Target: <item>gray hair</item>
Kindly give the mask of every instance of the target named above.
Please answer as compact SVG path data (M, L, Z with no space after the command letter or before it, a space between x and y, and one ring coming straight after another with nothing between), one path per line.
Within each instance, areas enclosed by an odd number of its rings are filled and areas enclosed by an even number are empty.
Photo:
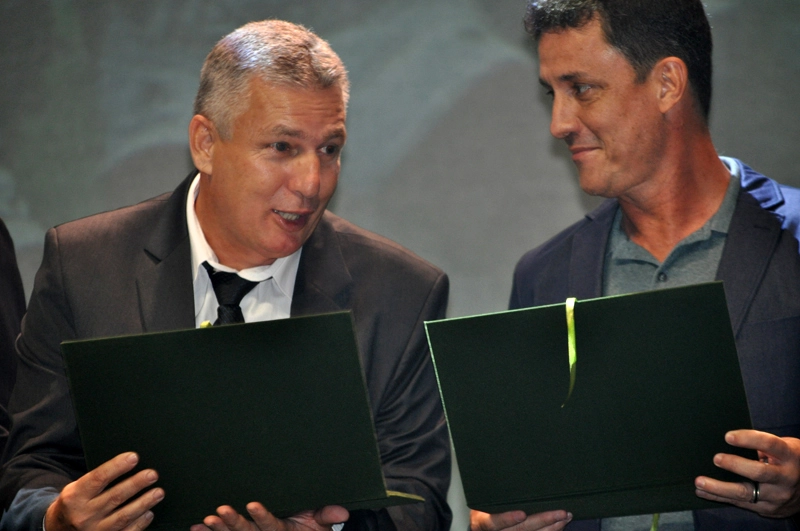
M224 140L230 138L232 122L238 116L246 102L251 78L256 75L266 82L305 89L323 89L338 85L346 107L349 95L349 82L346 70L341 60L326 41L302 26L279 20L266 20L246 24L224 37L216 44L207 57L201 71L200 84L194 105L194 113L202 115L211 120Z

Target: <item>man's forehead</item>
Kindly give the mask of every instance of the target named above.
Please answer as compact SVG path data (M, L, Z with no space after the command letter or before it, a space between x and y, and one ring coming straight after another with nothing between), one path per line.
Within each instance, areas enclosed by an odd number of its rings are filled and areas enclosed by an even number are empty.
M570 82L588 78L595 76L603 70L602 65L622 59L627 63L627 59L615 48L608 43L598 21L594 20L578 28L570 28L544 33L540 39L538 46L540 81L546 85L558 82Z
M341 88L337 86L322 88L311 87L309 88L286 84L280 84L259 80L251 82L249 106L251 110L263 110L274 119L272 124L266 127L276 127L280 122L292 123L292 117L315 116L323 116L329 119L332 123L343 124L346 117L346 109Z

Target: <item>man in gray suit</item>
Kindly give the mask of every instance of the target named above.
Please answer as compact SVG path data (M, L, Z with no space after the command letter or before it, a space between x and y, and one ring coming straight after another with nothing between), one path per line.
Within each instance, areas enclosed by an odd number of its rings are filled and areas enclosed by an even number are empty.
M192 529L234 530L329 529L344 521L347 529L448 529L451 514L445 500L450 476L449 442L424 334L423 321L444 316L449 281L441 271L390 241L358 228L325 210L336 187L346 135L347 74L339 58L322 39L302 27L276 20L247 24L219 41L206 60L189 130L189 146L197 169L172 193L136 205L69 223L48 231L43 259L20 340L17 385L10 406L14 419L0 489L4 509L2 529L114 529L143 529L153 521L152 509L167 493L157 486L156 470L136 470L138 456L133 452L120 455L91 471L86 471L59 350L62 340L195 327L207 321L254 321L348 309L353 313L388 488L422 495L427 503L373 511L348 511L338 506L314 508L286 520L276 519L257 499L247 506L246 518L224 504ZM217 286L219 277L245 287L236 301L225 301Z
M717 156L708 127L711 98L711 30L701 0L532 0L525 25L538 43L540 81L552 99L551 135L566 142L579 173L580 187L587 193L608 198L600 207L518 261L509 307L518 308L562 302L569 297L591 298L723 279L754 430L732 428L724 439L730 444L759 451L759 461L723 453L708 457L716 466L736 472L747 480L725 483L706 477L695 478L696 495L729 504L718 509L662 514L661 523L670 530L790 530L800 508L800 258L797 247L800 222L800 191L774 182L735 159ZM564 510L528 516L519 511L496 515L472 512L472 524L475 529L620 530L646 529L651 525L649 516L573 522Z

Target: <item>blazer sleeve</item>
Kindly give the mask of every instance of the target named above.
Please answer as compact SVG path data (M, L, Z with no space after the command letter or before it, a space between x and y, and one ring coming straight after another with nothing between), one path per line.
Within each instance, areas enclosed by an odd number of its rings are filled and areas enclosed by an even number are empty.
M441 272L433 284L421 308L417 306L416 320L405 342L402 354L395 365L380 364L381 370L391 371L391 376L378 379L386 383L378 404L373 403L376 432L388 489L415 494L425 498L425 503L397 506L378 511L354 511L344 529L393 530L449 530L452 515L446 499L450 481L451 465L449 437L424 327L424 321L444 318L448 299L449 279Z

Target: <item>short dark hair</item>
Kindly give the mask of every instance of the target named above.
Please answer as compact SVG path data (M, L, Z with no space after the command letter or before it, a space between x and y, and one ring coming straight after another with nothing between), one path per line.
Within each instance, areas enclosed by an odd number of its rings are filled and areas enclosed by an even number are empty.
M525 19L526 30L537 40L545 33L581 27L597 16L603 30L606 41L624 55L636 72L638 81L643 82L656 63L665 57L674 56L684 61L688 69L689 82L702 116L707 123L709 115L712 89L712 41L710 25L701 0L534 0L529 3Z

